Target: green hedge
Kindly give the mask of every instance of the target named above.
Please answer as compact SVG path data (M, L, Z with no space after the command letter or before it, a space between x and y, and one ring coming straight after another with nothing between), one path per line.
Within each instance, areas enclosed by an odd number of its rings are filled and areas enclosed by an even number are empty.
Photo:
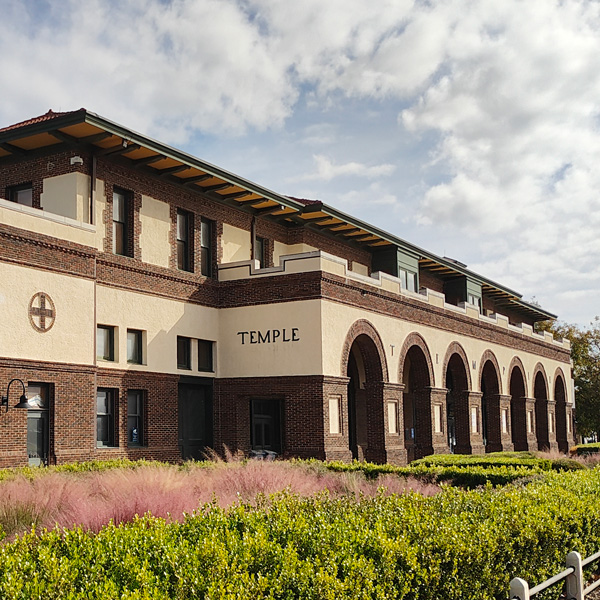
M588 444L581 444L574 447L575 453L581 456L581 455L594 454L600 452L600 443L590 443ZM570 451L573 452L573 449Z
M471 492L449 487L432 498L414 494L361 500L331 499L326 495L306 500L284 494L255 508L241 505L226 511L210 505L181 524L171 524L146 516L127 526L109 526L95 536L78 530L30 535L0 547L0 597L8 599L91 598L114 599L305 599L309 600L367 599L456 600L470 598L489 600L507 597L509 579L519 575L534 585L561 570L567 551L578 550L585 557L600 548L600 470L588 470L569 473L546 473L544 478L525 486L480 489Z

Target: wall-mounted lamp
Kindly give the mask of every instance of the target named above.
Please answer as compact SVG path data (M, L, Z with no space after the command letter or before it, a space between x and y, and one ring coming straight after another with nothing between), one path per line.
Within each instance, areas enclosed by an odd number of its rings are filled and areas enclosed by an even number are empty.
M23 393L20 397L20 400L18 404L13 407L16 408L23 409L27 409L30 407L28 399L26 395L26 390L24 382L20 379L16 378L11 380L8 384L6 395L1 397L0 406L6 405L6 412L8 412L9 406L8 407L9 393L10 387L13 382L17 381L21 383L23 389Z
M71 156L70 163L72 165L83 165L84 162L82 157L78 156L73 156L72 158Z

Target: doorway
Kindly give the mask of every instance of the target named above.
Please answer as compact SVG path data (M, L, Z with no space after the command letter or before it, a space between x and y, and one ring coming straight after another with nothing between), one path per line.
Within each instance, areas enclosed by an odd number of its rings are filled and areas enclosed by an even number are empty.
M200 383L180 383L178 391L178 441L182 460L202 460L205 448L212 447L213 441L212 412L212 382L208 384Z

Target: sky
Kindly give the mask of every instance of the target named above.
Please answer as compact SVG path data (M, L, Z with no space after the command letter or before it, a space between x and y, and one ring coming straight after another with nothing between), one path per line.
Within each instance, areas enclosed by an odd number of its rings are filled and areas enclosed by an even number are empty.
M586 326L600 311L600 1L594 0L19 0L0 0L0 90L0 127L48 112L86 109L289 196L318 199L430 251L466 263L470 269L515 290L567 322Z

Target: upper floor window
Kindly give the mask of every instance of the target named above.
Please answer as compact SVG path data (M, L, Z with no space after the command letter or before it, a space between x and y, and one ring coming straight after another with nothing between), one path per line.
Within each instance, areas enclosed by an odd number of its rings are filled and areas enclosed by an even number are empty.
M208 340L198 340L198 370L201 371L211 372L214 371L213 360L213 342Z
M403 269L399 269L399 276L401 280L401 284L402 288L412 292L417 292L418 288L417 274L413 272Z
M115 327L103 325L97 325L96 344L96 354L98 359L113 361L115 360L114 345L114 336Z
M13 202L23 205L29 206L33 206L33 188L31 183L27 183L18 185L7 188L7 199Z
M192 271L190 236L191 215L189 213L182 211L177 211L177 225L176 229L177 245L177 268L184 271Z
M191 338L179 336L177 338L177 368L182 369L191 369Z
M201 219L201 275L208 277L212 277L212 266L213 258L212 254L214 229L212 221Z
M120 189L115 188L113 192L113 253L118 255L131 256L130 246L129 217L131 197L130 193Z
M142 364L143 360L142 344L143 336L143 331L138 330L127 329L127 362L134 364Z
M259 267L262 268L266 267L266 242L265 238L260 237L256 236L254 244L254 259L259 261Z

